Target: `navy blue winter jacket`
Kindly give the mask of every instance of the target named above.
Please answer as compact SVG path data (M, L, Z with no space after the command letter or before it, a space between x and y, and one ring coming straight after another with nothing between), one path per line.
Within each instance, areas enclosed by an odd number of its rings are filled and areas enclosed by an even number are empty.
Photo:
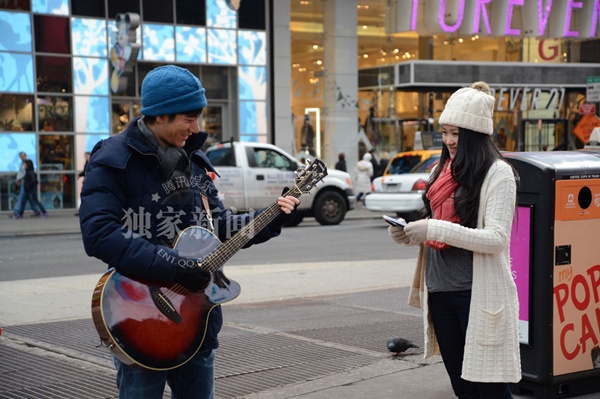
M215 232L222 242L260 212L236 215L226 210L207 171L216 172L205 154L199 150L208 135L202 132L189 137L184 148L189 157L182 157L180 167L185 169L191 159L191 174L186 178L165 179L162 175L157 154L138 127L137 122L139 118L135 118L124 132L98 143L93 150L86 172L86 176L81 195L80 222L84 246L88 255L98 258L124 275L136 278L167 283L174 283L179 270L170 263L175 259L189 260L172 248L178 232L192 225L208 226L201 199L200 186L207 195L215 225ZM202 349L216 348L218 344L217 335L222 325L221 307L217 306L211 313ZM280 234L282 225L288 218L282 213L245 246L265 241Z

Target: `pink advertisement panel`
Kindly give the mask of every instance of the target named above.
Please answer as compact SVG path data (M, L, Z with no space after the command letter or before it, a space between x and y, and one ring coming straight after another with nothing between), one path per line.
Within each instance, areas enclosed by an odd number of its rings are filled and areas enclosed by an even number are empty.
M517 213L513 226L511 237L510 251L512 276L516 284L519 302L519 338L521 343L525 344L529 344L529 305L530 287L529 283L530 279L530 249L532 208L529 206L518 206Z

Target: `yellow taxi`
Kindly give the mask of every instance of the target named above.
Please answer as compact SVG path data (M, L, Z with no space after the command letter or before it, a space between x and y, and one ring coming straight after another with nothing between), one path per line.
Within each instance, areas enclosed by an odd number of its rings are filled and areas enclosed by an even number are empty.
M389 174L374 179L372 183L373 191L365 196L365 206L369 211L378 212L395 213L398 217L402 217L408 222L421 218L421 211L424 206L422 196L431 173L433 169L439 162L441 154L440 149L439 151L420 155L424 158L408 172L405 173L401 170L399 174ZM392 171L400 170L402 166L400 160L410 162L418 155L413 155L412 158L400 159L397 164L390 163Z
M416 150L398 153L389 161L383 174L383 176L396 175L407 173L413 169L417 164L430 158L435 155L441 154L441 149L432 149L428 150Z

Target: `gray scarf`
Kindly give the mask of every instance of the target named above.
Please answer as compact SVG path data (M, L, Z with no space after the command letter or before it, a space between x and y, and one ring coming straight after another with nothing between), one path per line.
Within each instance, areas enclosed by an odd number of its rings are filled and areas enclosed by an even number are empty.
M144 122L143 117L138 120L138 127L153 149L157 151L161 170L164 178L168 179L189 174L189 159L186 153L182 148L176 147L162 147L156 137Z

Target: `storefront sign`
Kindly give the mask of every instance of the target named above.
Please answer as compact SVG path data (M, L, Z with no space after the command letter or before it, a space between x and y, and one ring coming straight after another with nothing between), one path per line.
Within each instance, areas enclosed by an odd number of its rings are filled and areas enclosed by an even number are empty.
M61 100L60 98L55 98L51 100L42 99L38 99L38 104L37 106L39 114L39 118L41 121L52 120L67 120L71 117L70 113L71 113L70 105L68 101Z
M495 36L544 37L554 38L583 37L597 37L600 14L600 0L493 0L432 0L398 0L386 16L386 28L389 33L413 31L423 35L431 35L437 33L457 33L466 35L483 34ZM517 27L517 9L521 12L521 27Z
M560 62L560 42L552 40L540 40L538 44L538 54L543 61L547 62L551 61Z
M542 88L528 87L514 88L501 87L499 88L491 88L493 96L497 94L496 111L515 110L518 106L521 111L532 110L559 110L564 100L565 92L565 88Z

